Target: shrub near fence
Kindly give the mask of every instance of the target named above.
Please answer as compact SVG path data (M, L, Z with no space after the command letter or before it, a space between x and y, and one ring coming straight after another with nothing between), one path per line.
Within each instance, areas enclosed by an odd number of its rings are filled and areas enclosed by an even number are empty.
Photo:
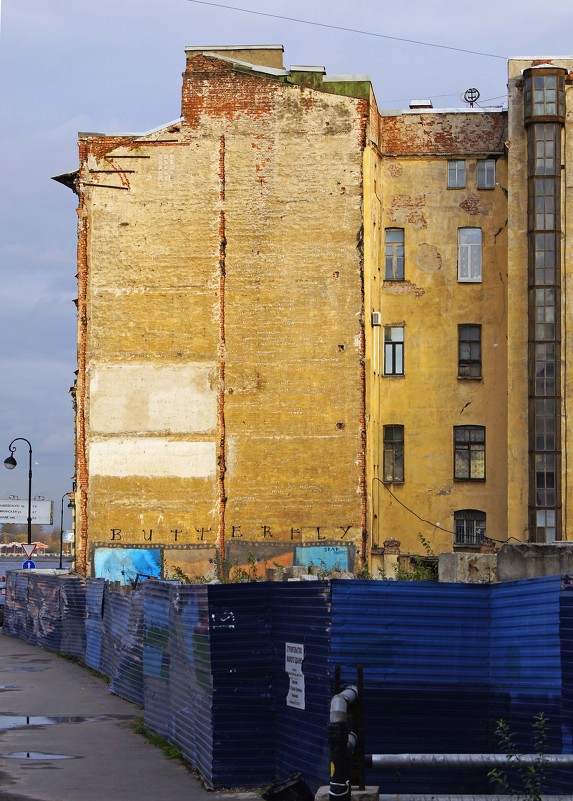
M424 582L349 581L186 585L150 580L134 593L119 592L99 581L71 576L46 576L28 571L8 573L4 632L50 649L72 653L110 678L112 691L144 706L146 725L178 746L211 786L261 786L299 771L313 789L329 780L326 729L335 663L340 665L344 683L356 681L356 664L364 665L366 749L369 753L498 751L494 730L502 715L520 738L530 726L532 716L542 711L549 718L548 733L551 752L571 753L573 743L571 711L573 707L573 591L570 581L555 577L493 585L453 585ZM486 777L450 772L437 776L419 770L414 776L370 772L367 781L380 784L382 792L417 792L422 785L441 792L488 792ZM286 659L287 644L305 657L294 675ZM570 792L571 772L556 777L549 790Z

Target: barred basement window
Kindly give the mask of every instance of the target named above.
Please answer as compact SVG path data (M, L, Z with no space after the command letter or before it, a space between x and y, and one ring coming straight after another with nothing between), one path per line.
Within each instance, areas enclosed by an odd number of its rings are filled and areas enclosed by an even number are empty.
M486 533L486 516L485 512L479 510L466 509L454 512L454 529L455 533L454 540L454 545L477 546L485 539Z

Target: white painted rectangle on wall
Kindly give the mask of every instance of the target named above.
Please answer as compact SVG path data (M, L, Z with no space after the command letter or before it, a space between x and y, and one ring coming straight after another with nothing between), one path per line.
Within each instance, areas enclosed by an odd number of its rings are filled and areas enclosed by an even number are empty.
M217 427L217 398L216 369L212 363L198 363L179 365L160 365L144 363L123 363L110 365L94 366L90 367L90 426L92 431L103 434L157 433L212 433Z
M91 476L125 477L140 476L155 478L213 478L216 474L216 442L191 442L159 438L114 438L92 441L89 446L89 472Z

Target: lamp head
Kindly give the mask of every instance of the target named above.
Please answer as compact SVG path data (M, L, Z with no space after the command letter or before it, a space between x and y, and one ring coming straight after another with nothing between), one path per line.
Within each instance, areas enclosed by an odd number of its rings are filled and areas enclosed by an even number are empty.
M4 465L7 469L11 469L10 470L15 468L17 464L16 460L12 454L4 460Z

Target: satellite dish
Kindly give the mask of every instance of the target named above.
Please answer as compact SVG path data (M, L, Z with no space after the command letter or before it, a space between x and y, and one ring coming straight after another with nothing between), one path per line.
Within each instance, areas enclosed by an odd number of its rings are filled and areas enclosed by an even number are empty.
M476 103L480 96L480 93L477 88L468 88L464 93L462 97L465 102L469 104L469 106L473 108L475 103Z

